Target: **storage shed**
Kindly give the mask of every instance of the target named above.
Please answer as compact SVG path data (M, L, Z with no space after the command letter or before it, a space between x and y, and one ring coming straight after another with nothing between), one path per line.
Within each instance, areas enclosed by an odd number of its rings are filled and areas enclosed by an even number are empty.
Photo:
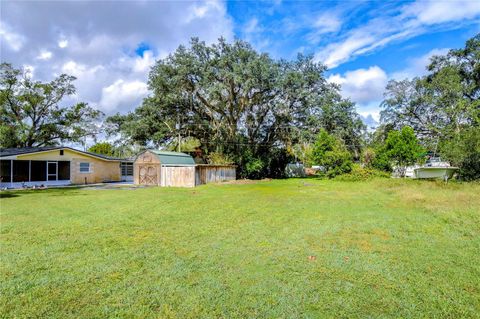
M140 185L176 186L177 187L195 187L195 163L192 157L184 153L153 150L146 150L138 155L134 162L134 183Z
M236 166L232 165L219 165L195 164L194 159L189 155L184 153L153 150L146 150L138 155L134 162L134 184L141 185L149 185L183 187L192 187L213 182L220 182L234 180L236 179Z

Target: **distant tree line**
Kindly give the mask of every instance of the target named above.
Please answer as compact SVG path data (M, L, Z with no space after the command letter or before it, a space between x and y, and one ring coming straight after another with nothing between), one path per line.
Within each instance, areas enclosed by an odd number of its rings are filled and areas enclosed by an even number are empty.
M390 81L386 87L385 98L382 104L381 120L382 124L374 134L370 145L381 154L381 149L390 131L398 130L404 127L411 127L423 146L427 149L436 153L460 168L460 174L464 179L471 180L480 178L480 33L466 42L465 48L451 50L445 55L432 57L427 68L428 74L422 77L400 81Z
M65 97L74 94L73 77L63 74L49 84L33 81L28 74L5 63L1 64L0 97L0 147L44 146L65 142L79 142L102 131L116 141L110 143L102 142L92 146L91 151L113 156L132 156L141 149L150 147L187 151L201 150L207 161L218 163L236 163L240 177L258 178L267 177L281 177L288 162L299 161L308 166L317 165L322 167L322 174L329 177L345 174L353 174L363 170L390 172L394 167L403 175L407 166L423 161L427 151L432 151L460 167L462 178L469 180L480 178L480 34L466 42L465 47L431 59L427 75L417 78L388 82L381 108L381 124L374 132L368 133L358 114L352 101L341 97L339 86L327 82L325 78L326 67L309 56L300 55L291 61L273 59L267 54L257 52L247 42L239 40L229 43L223 39L209 46L194 37L189 46L181 46L169 56L156 62L150 72L148 84L152 94L135 110L126 114L117 114L104 119L103 114L84 103L78 103L71 106L60 104Z

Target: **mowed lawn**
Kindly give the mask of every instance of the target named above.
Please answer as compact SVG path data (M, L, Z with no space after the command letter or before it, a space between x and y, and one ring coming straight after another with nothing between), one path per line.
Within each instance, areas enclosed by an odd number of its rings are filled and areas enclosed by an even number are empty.
M480 185L389 179L355 182L290 179L247 184L207 185L193 189L155 188L128 190L57 189L30 191L3 192L0 199L1 219L1 316L7 318L336 318L478 318L480 314Z

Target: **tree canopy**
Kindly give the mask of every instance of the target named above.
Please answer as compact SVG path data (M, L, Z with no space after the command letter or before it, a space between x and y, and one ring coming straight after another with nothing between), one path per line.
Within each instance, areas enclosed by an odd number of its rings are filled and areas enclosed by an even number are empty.
M384 154L396 168L401 177L405 176L407 166L411 166L419 161L425 152L424 148L420 144L412 128L408 126L404 126L401 130L396 130L390 131L384 145L382 147L379 155Z
M76 78L63 74L52 81L47 83L32 80L26 71L17 69L6 63L1 63L0 68L0 147L26 147L54 145L64 141L79 142L86 136L96 133L97 129L97 122L102 116L101 112L92 108L85 103L80 103L70 106L61 106L62 99L75 93L75 88L72 83Z
M427 68L429 72L426 76L407 80L397 81L393 80L388 83L385 94L385 99L382 104L383 110L381 114L383 123L392 123L397 129L407 125L411 126L420 137L426 139L448 139L459 134L463 127L480 126L480 34L467 41L465 48L449 51L445 56L434 56Z
M312 163L322 166L324 174L329 177L334 177L338 175L350 172L352 169L352 155L347 150L343 142L339 138L329 134L325 129L321 129L316 140L311 153Z
M100 143L95 143L95 144L88 148L88 151L93 153L106 155L109 156L114 156L116 155L116 151L115 147L111 143L105 142L98 142Z
M386 90L381 112L382 128L399 129L405 126L410 126L425 146L461 168L460 173L465 179L471 179L475 176L480 176L480 166L471 164L480 156L478 152L478 132L480 125L480 33L471 39L467 41L464 48L451 50L445 55L436 56L432 57L425 76L401 81L390 81Z
M150 72L149 83L152 95L144 100L143 104L134 111L126 115L116 115L108 119L112 131L121 133L123 138L145 145L162 145L171 143L178 135L192 137L198 140L205 153L216 152L231 156L240 167L240 175L259 176L280 174L284 170L279 163L289 159L288 149L302 141L313 142L321 127L343 139L351 150L355 151L358 147L364 128L352 102L342 99L336 86L326 82L324 74L326 68L322 64L314 62L312 57L300 56L295 61L274 60L269 55L256 52L248 43L240 40L230 43L222 39L210 46L193 38L189 47L181 46L171 55L157 62Z

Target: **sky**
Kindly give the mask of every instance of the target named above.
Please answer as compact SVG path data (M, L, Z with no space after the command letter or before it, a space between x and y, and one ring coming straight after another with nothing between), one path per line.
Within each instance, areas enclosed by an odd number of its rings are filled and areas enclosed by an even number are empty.
M437 54L445 54L449 49L462 47L468 39L480 33L480 0L394 1L272 1L268 2L250 1L223 2L219 1L94 1L2 1L0 3L0 57L2 62L12 63L15 67L28 69L34 79L48 81L63 73L74 75L77 93L65 103L86 102L108 114L125 113L134 109L149 92L147 84L148 72L156 60L164 58L181 44L187 45L191 37L197 37L208 43L212 43L222 36L231 41L236 38L249 41L256 50L269 53L273 58L294 59L299 53L313 55L315 60L328 66L327 80L340 84L343 96L356 102L357 110L368 125L374 125L379 118L380 105L386 84L391 79L397 80L424 75L430 56Z

